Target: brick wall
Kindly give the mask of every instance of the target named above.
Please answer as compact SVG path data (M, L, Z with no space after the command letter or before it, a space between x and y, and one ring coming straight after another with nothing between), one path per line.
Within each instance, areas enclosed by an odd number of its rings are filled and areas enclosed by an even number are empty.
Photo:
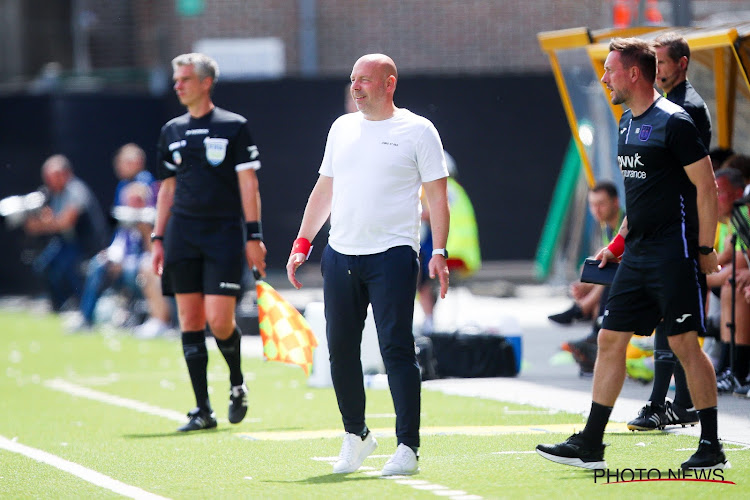
M434 73L471 74L548 71L549 66L536 41L537 32L584 26L597 29L611 26L613 0L316 0L318 69L321 75L346 75L357 57L368 52L386 52L394 58L402 73ZM175 12L173 1L156 2L145 0L136 0L140 14L139 25L146 25L152 34L141 32L137 43L158 38L153 32L163 33L162 51L170 56L190 50L195 40L204 37L280 37L285 43L287 67L290 75L299 74L300 60L298 33L299 0L206 0L205 13L196 17L180 17ZM719 12L730 12L749 7L747 0L693 0L693 11L697 20ZM671 19L672 0L661 0L659 6L666 21ZM142 48L138 53L147 54L150 49Z
M357 57L368 52L386 52L394 58L402 74L490 74L549 71L548 62L535 41L537 32L584 26L594 29L610 27L612 19L612 0L309 0L314 2L317 14L317 62L320 76L346 76ZM93 14L89 34L92 68L97 69L118 67L151 68L157 66L168 69L168 62L174 55L191 50L195 41L202 38L259 37L277 37L284 41L288 75L300 75L299 7L304 0L204 0L204 12L191 18L177 14L176 0L78 0L84 9ZM38 42L24 48L24 59L33 58L34 62L24 65L23 72L34 71L56 57L67 66L71 62L51 52L39 54L49 43L43 41L70 31L68 16L58 16L59 29L44 30L43 9L23 9L23 21ZM750 9L749 0L692 0L695 20ZM8 17L20 0L0 0L0 26L13 26ZM672 0L660 0L659 6L666 21L672 20ZM0 43L12 47L12 29L0 30ZM70 0L60 0L60 5L72 5ZM3 64L6 70L19 65ZM54 47L70 46L68 42Z
M494 73L535 70L547 71L549 66L536 41L537 32L574 26L601 25L606 10L600 0L557 1L535 0L496 1L490 0L384 0L377 2L364 2L340 0L319 0L319 40L320 44L319 65L322 73L332 74L348 72L356 58L367 52L385 52L393 57L402 73L424 73L437 72L460 73Z

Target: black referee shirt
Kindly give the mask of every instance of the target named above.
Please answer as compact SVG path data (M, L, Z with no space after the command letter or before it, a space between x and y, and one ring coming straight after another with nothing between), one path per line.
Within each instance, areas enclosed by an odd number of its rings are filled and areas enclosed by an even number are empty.
M644 113L634 118L630 109L624 113L619 124L618 161L624 180L629 231L626 239L627 253L634 260L649 261L692 257L696 255L698 238L698 218L696 196L696 190L683 168L708 155L692 120L682 108L660 96Z
M242 218L243 214L236 168L260 168L259 150L251 138L245 117L216 107L202 118L194 118L188 113L170 120L162 129L158 144L157 178L162 180L176 175L176 188L172 213L194 217Z

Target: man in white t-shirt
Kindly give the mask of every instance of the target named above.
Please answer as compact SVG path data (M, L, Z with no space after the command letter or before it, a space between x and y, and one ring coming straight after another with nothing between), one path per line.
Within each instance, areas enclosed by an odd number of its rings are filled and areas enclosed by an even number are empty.
M294 274L310 254L310 243L330 215L330 230L328 244L323 253L321 265L324 281L325 317L333 383L346 434L339 458L334 467L334 473L353 473L378 445L365 424L365 395L360 354L362 335L368 304L372 306L382 356L385 365L396 414L397 450L384 466L382 475L415 474L418 470L421 378L415 353L412 329L414 304L419 266L420 188L424 189L430 207L434 249L429 265L430 277L439 277L441 298L445 297L449 285L445 246L449 227L449 212L446 188L448 173L439 134L430 121L393 104L398 72L392 59L382 54L368 54L355 63L351 75L351 94L359 111L341 116L331 125L318 180L310 196L287 266L288 279L297 289L302 286Z

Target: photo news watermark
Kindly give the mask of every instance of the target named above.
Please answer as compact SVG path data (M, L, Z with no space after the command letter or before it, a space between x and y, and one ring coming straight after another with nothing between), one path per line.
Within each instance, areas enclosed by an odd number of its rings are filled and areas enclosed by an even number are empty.
M675 470L669 469L665 471L654 468L650 469L638 468L626 468L622 469L600 469L594 470L594 484L616 484L651 481L687 481L730 484L735 485L736 483L726 480L724 475L725 471L721 469L702 469L704 470L692 469L685 470L679 469Z

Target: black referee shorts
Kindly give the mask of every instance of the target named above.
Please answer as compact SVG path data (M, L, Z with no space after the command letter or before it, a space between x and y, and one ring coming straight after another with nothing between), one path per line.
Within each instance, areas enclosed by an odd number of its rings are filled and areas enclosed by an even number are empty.
M214 295L240 296L242 291L241 287L245 258L245 245L243 229L240 219L212 219L194 218L173 214L169 219L164 236L164 247L165 259L162 280L162 289L164 296L185 293L200 293Z
M636 335L649 336L662 318L664 319L664 333L668 336L694 331L701 333L705 332L705 317L704 310L706 286L705 276L698 269L696 261L692 259L682 259L648 263L631 263L626 258L619 266L609 293L602 327L609 330L626 332L634 331Z

